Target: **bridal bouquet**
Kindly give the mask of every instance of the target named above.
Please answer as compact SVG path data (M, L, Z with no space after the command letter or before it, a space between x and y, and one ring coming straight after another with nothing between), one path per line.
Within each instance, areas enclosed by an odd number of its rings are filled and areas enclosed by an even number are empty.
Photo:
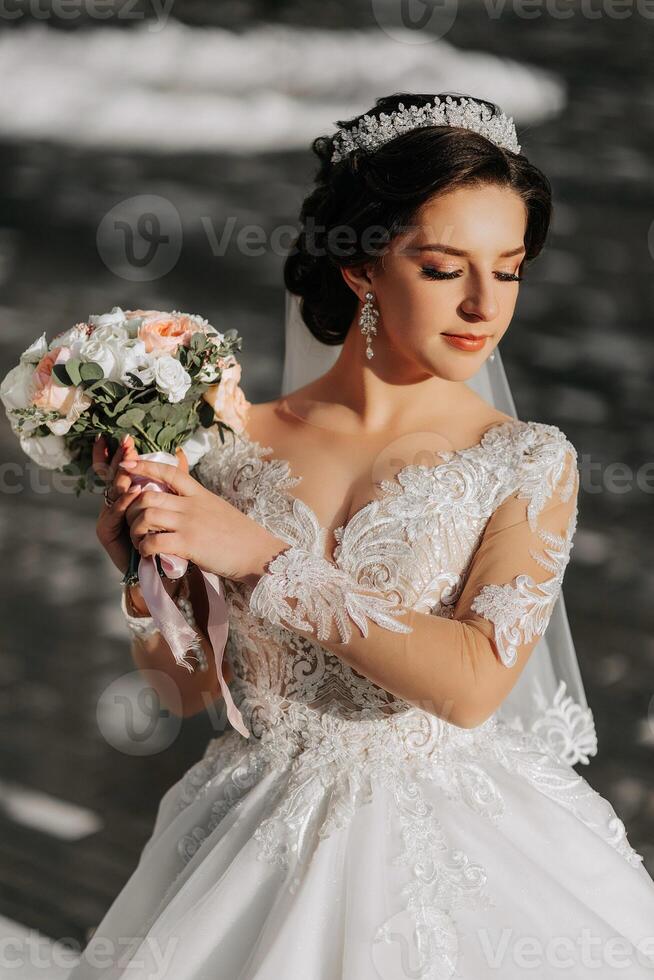
M90 317L56 336L49 344L44 333L27 348L0 384L0 395L10 423L24 452L40 466L77 477L74 490L95 489L101 482L92 465L94 437L103 433L114 452L123 436L130 433L141 458L178 465L175 450L181 446L192 468L210 445L206 430L217 423L222 438L224 429L241 431L249 405L239 386L241 368L234 355L243 342L234 329L221 334L202 317L177 311L123 310L116 306L110 313ZM137 581L138 553L134 548L124 583Z

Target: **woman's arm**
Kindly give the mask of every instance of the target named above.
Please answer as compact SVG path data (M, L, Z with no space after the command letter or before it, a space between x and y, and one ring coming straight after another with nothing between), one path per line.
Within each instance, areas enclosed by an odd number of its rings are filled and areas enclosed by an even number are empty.
M344 573L336 564L292 547L268 562L253 591L250 604L254 612L319 642L381 688L454 724L465 728L478 726L498 708L517 681L535 645L544 632L560 589L576 526L579 477L574 448L566 441L563 454L535 478L532 471L525 487L505 500L491 516L472 562L451 619L398 606L391 613L380 594L343 578ZM360 634L348 628L348 621L359 625ZM372 605L362 616L368 597Z

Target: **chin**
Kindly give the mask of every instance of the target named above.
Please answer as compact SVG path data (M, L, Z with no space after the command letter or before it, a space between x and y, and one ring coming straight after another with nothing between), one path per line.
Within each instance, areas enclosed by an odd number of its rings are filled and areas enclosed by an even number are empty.
M461 358L448 358L441 361L437 364L433 364L429 366L429 370L433 375L452 382L465 382L474 376L481 368L487 359L487 357L468 355Z

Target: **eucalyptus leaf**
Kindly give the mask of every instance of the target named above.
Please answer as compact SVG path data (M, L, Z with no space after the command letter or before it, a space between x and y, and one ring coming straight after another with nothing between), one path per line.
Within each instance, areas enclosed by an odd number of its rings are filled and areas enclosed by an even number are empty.
M145 414L141 408L131 408L116 419L118 425L128 428L134 425L140 425L143 421Z
M95 362L89 361L81 364L79 371L82 380L87 381L94 381L104 379L104 372L101 366Z
M73 383L67 372L67 368L65 363L61 363L59 364L55 364L52 369L52 377L56 385L68 387L72 385Z

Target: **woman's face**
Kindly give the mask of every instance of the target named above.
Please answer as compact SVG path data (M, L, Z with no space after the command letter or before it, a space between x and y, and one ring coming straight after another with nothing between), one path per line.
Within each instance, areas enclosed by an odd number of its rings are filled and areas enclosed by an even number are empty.
M392 241L380 266L370 269L375 303L380 311L376 347L384 345L397 364L412 362L429 373L453 381L465 381L476 373L501 339L510 324L518 296L520 266L525 254L524 244L527 216L525 205L515 191L495 185L462 187L431 199L422 209L414 227ZM487 339L479 349L464 349L447 340L446 334L486 335Z

